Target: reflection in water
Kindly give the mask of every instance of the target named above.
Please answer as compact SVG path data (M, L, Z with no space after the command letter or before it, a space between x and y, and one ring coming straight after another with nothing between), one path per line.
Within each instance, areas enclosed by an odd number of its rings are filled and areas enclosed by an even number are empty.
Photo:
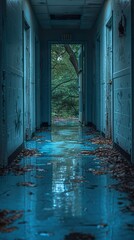
M26 157L21 162L22 165L34 166L32 170L27 172L23 175L14 176L13 174L9 174L0 178L0 209L7 209L24 210L24 217L15 223L19 229L9 234L5 233L0 233L0 239L9 240L19 239L24 240L40 240L44 239L55 240L63 240L65 235L71 232L77 232L90 233L96 236L98 240L133 240L133 231L127 230L127 224L132 224L134 220L133 216L126 212L121 212L121 207L128 203L124 198L125 194L119 193L112 189L109 189L109 185L113 184L113 180L107 175L94 175L87 170L92 169L100 170L100 160L88 155L80 155L81 150L92 150L98 146L88 141L89 136L86 133L86 128L82 128L77 125L73 127L59 126L52 129L52 136L50 131L38 133L39 138L26 143L26 148L37 148L43 156ZM37 187L29 187L17 186L17 182L32 182L37 184ZM122 205L117 204L122 201Z
M81 169L79 164L79 169L76 161L70 159L67 163L66 165L62 164L53 164L53 177L52 182L53 202L53 208L56 209L61 208L63 212L63 215L68 216L80 216L82 213L82 202L81 200L82 196L82 191L80 183L74 183L73 181L77 180L77 172L80 172ZM81 176L80 174L79 177Z

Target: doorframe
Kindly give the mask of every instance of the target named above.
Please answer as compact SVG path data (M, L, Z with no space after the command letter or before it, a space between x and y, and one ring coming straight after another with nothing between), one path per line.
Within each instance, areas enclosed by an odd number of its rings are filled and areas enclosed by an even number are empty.
M84 109L82 116L83 114L83 121L85 125L86 123L87 117L87 104L88 104L86 100L87 100L87 93L86 89L87 81L87 65L86 67L87 61L87 42L85 41L68 41L62 40L60 41L48 41L48 60L49 58L48 65L48 70L49 68L48 75L48 89L49 87L48 94L48 109L47 107L48 115L48 124L50 127L52 122L51 115L52 115L51 112L52 108L51 107L51 45L56 44L79 44L83 46L84 46L85 56L84 72L83 81L83 95L85 92L85 102L83 102L83 111Z
M28 84L24 81L26 80L25 77L26 72L25 69L26 71L25 64L26 66L25 61L25 32L28 31L29 31L29 51L30 49L30 25L27 20L25 15L24 14L24 10L22 13L23 33L23 60L23 138L24 142L26 140L30 137L30 129L27 125L27 128L25 122L28 121L28 116L27 116L27 120L25 120L25 93L26 95L25 90L25 84ZM30 55L29 57L29 82L30 80ZM28 105L30 104L30 100L28 100ZM27 115L28 113L29 112L26 112ZM28 109L27 107L26 111ZM30 82L29 83L30 85Z
M107 35L111 29L111 59L111 78L109 82L108 78L108 74L107 70L108 68L108 64L106 60L106 137L107 137L113 140L114 138L114 101L113 103L114 99L114 91L113 74L113 12L110 17L109 18L109 19L106 24L106 57L107 55ZM108 109L109 107L109 103L107 101L107 93L109 86L108 88L108 83L111 87L111 94L110 105L111 103L110 110L110 122L109 119L107 119L107 113L108 115L107 108L107 102L108 104ZM110 128L109 126L107 127L107 121L108 120L110 124Z

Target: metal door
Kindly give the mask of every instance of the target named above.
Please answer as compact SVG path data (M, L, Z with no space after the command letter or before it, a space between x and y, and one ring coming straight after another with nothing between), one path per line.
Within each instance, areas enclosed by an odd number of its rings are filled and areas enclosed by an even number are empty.
M111 17L107 24L106 31L106 44L107 50L106 48L107 53L106 70L106 136L109 138L113 137L112 136L112 103L112 19Z
M31 123L30 118L30 29L27 23L25 21L24 30L24 139L28 139L30 136Z

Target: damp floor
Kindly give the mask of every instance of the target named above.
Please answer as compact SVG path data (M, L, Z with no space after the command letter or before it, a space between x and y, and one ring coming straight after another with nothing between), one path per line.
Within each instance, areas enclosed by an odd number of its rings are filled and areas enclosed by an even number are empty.
M9 173L4 176L0 176L0 210L6 209L23 211L22 217L16 220L12 225L17 229L9 233L0 232L0 240L41 240L45 239L52 240L64 240L67 235L75 232L92 235L99 240L130 240L134 239L134 230L127 227L134 223L134 214L122 211L123 207L129 204L125 193L119 192L109 187L116 181L107 174L99 175L92 174L88 169L100 169L100 159L94 156L80 154L84 150L93 150L98 148L99 146L88 141L94 137L94 133L87 128L73 122L67 123L68 122L58 123L51 128L47 128L42 131L38 131L33 139L26 142L26 148L39 150L37 155L22 157L20 164L29 168L29 171L17 176L13 173ZM20 184L25 183L31 183L31 186L24 186Z

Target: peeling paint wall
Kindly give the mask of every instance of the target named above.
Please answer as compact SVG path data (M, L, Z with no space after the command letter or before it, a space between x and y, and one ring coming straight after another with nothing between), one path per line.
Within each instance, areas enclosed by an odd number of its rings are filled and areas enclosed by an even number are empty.
M113 61L112 68L112 86L111 84L112 92L112 107L111 111L112 115L111 123L112 131L112 138L114 143L115 143L128 153L131 154L131 126L132 122L131 117L131 7L129 3L124 9L123 7L123 12L126 18L126 31L124 36L119 36L118 26L121 19L122 12L122 8L117 0L110 0L105 2L104 6L101 13L96 25L94 27L93 42L94 50L92 54L93 58L93 64L94 68L92 85L94 90L92 96L92 110L92 120L96 127L107 136L107 129L108 100L109 96L107 91L109 83L107 77L108 56L107 37L107 32L108 22L111 16L112 18L112 57ZM100 85L98 81L97 83L98 75L97 69L95 63L97 58L98 52L96 45L96 41L98 34L100 37ZM101 114L99 117L98 105L99 103L97 97L99 91L100 93L100 110ZM100 118L100 126L98 123L98 118Z
M121 18L121 8L117 2L118 1L114 1L113 8L113 26L114 30L113 43L113 70L114 92L114 142L117 144L127 152L130 154L131 152L131 124L132 126L131 117L131 8L130 3L123 11L126 18L126 31L125 35L121 37L119 36L118 27L119 22Z
M6 111L7 117L6 115L7 129L7 157L22 144L23 140L23 60L22 43L23 45L22 36L22 1L13 1L7 0L6 5L6 91L7 89L6 96Z
M30 104L31 109L30 113L31 121L31 125L30 134L35 130L35 72L35 32L37 31L37 27L35 23L34 18L30 6L27 1L17 0L15 1L9 0L5 1L2 1L6 3L5 8L5 13L4 18L6 22L5 30L6 29L5 47L6 54L5 55L5 74L4 72L6 88L5 99L5 104L4 108L5 110L6 132L4 138L7 144L4 148L4 152L7 154L7 158L19 147L23 144L24 140L24 127L23 122L24 124L23 113L24 108L23 91L24 83L23 62L24 58L23 45L24 41L23 36L23 10L24 10L27 18L31 27L30 44L31 49L30 82L30 100L31 106Z
M103 10L99 17L97 21L97 24L93 27L92 32L92 36L93 40L92 45L93 45L92 52L92 64L93 68L92 79L92 85L93 89L92 94L92 121L94 125L95 125L97 129L104 133L106 133L106 91L107 87L106 78L106 66L107 62L106 57L107 53L106 44L106 30L107 30L106 26L112 15L111 2L110 0L105 2L105 6L104 4Z

